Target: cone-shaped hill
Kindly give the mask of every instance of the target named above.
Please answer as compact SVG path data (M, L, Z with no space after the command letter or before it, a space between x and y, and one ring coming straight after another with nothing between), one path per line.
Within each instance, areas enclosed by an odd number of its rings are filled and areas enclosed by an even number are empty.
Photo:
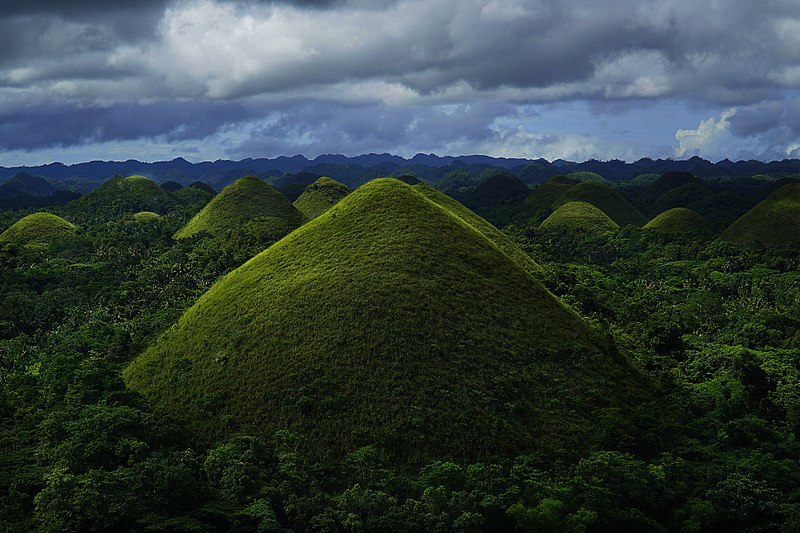
M761 244L766 247L800 247L800 182L795 182L782 187L760 202L734 222L730 227L723 232L722 239L738 244L747 245Z
M135 213L141 211L151 211L159 213L163 213L173 205L174 201L170 194L149 178L143 176L136 175L125 177L114 177L90 193L70 204L75 216L84 216L88 213L106 218Z
M302 194L294 201L294 206L310 220L318 217L337 203L351 192L350 187L328 177L324 176L318 179L312 184L307 186Z
M337 456L369 443L383 446L400 462L449 456L473 459L523 451L586 450L603 431L599 411L636 401L644 391L639 375L623 357L602 346L580 317L553 296L473 226L408 185L392 179L378 179L359 188L321 216L298 229L217 282L172 328L130 365L124 374L128 384L180 419L204 442L213 442L231 431L246 431L267 437L284 428L303 434L319 456Z
M12 225L0 235L0 242L8 242L25 245L30 244L46 244L58 239L69 236L74 234L77 228L75 225L54 214L43 212L37 212L26 216Z
M177 239L186 238L201 232L206 232L214 235L226 230L237 228L246 223L257 220L263 225L272 225L283 228L284 234L299 226L305 221L305 217L293 206L285 196L271 186L254 176L248 176L239 179L225 188L215 197L181 229L173 237Z
M642 226L646 221L645 216L621 194L605 184L593 181L586 181L578 184L568 190L559 198L554 207L558 208L570 202L577 201L590 203L601 210L616 223L621 226L629 225Z
M132 215L132 220L135 222L149 222L157 220L161 218L161 215L158 214L151 211L141 211Z
M572 201L561 206L542 222L540 228L564 228L569 232L587 236L597 236L618 229L619 225L601 210L590 203L578 201Z
M570 189L579 183L578 181L563 175L557 175L537 185L523 201L523 208L525 216L525 222L539 210L549 210L558 200L562 196Z
M643 228L670 235L707 235L713 233L713 229L709 221L696 212L690 209L681 207L677 207L666 211L655 217L646 224Z

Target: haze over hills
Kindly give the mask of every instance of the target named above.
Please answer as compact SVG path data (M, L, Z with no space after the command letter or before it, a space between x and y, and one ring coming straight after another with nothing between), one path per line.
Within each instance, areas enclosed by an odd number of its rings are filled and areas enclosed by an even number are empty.
M200 179L219 189L246 175L257 175L263 178L291 173L309 172L317 177L326 175L351 187L357 186L373 178L385 176L404 170L430 180L438 180L449 170L460 168L497 168L515 171L526 184L538 183L556 175L574 172L594 172L611 181L628 180L644 174L663 174L670 171L687 171L699 178L718 177L738 177L765 174L778 177L800 174L800 160L790 159L766 163L759 161L721 161L715 164L695 156L686 160L658 159L645 158L631 163L616 160L606 161L589 160L584 162L548 161L543 159L501 158L480 155L442 156L419 154L409 159L389 154L368 154L352 157L337 155L322 155L312 159L299 155L288 157L245 159L237 161L223 160L192 163L182 158L159 162L121 161L95 161L70 165L59 163L38 166L0 167L0 182L22 172L42 177L63 188L85 193L98 186L114 175L145 175L159 182L174 181L185 185Z

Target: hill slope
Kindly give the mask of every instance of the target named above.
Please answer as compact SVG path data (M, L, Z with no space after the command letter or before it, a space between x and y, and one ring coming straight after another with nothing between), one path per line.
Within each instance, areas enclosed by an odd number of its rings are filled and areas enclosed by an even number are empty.
M123 214L130 214L142 211L151 211L162 214L175 203L168 193L152 180L144 176L134 175L133 176L112 178L90 193L70 204L71 212L76 216L86 217L89 213L103 217L116 217Z
M364 185L317 219L309 222L219 281L153 346L137 358L124 372L128 384L182 420L206 443L240 430L268 436L284 427L307 436L319 455L338 455L371 442L387 448L397 461L417 461L436 456L478 458L535 449L582 451L604 432L596 418L603 408L623 404L640 394L638 375L621 356L603 349L585 323L476 229L409 186L393 179L379 179Z
M706 219L696 212L690 209L681 207L677 207L666 211L655 217L646 224L644 228L671 235L688 235L709 234L713 232L712 226Z
M586 181L578 184L568 190L559 198L553 207L559 207L573 201L580 201L590 203L601 210L620 226L629 225L642 226L646 221L645 217L623 195L604 184L592 181Z
M11 242L19 244L39 244L48 243L56 239L74 234L77 228L75 225L54 214L43 212L37 212L26 216L15 223L0 235L0 242Z
M590 203L577 201L572 201L561 206L542 222L540 228L551 228L562 227L571 232L586 235L599 235L619 228L619 225L601 210Z
M730 227L723 232L722 239L738 244L746 245L761 244L767 247L800 247L800 182L785 185L760 202L734 222Z
M265 224L273 223L277 226L293 228L299 226L305 221L305 217L291 204L287 198L271 186L254 176L246 176L226 187L216 196L179 231L173 236L177 239L186 238L200 232L207 232L213 235L229 229L240 227L244 223L259 219Z
M316 218L329 209L353 190L337 181L325 176L318 178L313 184L307 186L302 194L292 204L310 220Z

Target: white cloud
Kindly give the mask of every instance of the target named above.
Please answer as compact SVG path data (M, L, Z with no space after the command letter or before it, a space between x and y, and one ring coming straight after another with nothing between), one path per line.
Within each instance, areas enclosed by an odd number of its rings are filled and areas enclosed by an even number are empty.
M675 137L679 144L676 150L676 157L682 157L698 155L708 157L719 156L730 144L732 137L730 133L729 120L735 113L735 109L726 109L721 114L719 118L711 117L700 122L696 129L680 129L676 132Z

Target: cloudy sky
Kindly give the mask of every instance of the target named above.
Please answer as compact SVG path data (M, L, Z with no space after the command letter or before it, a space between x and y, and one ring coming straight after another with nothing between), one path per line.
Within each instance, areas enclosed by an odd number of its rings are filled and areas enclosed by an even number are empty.
M475 154L573 160L654 157L773 160L800 156L800 3L796 0L614 0L315 0L274 2L267 0L38 0L34 2L3 2L0 18L0 165L39 164L58 160L68 163L94 159L161 160L181 156L193 161L301 154L390 152L408 157L418 152L446 155Z

